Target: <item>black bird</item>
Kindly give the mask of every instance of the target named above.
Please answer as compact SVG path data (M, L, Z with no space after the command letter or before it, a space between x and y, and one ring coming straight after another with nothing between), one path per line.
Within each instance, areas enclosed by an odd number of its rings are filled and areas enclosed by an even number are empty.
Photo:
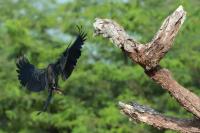
M48 97L45 103L42 111L37 114L39 114L46 111L49 104L51 100L53 93L54 92L62 93L62 92L58 87L58 79L60 74L63 80L67 80L70 76L71 75L73 70L77 63L77 61L81 54L81 49L86 39L86 33L82 31L82 29L78 27L79 33L75 41L69 48L69 45L60 57L56 62L48 65L47 68L41 69L36 68L35 66L28 61L28 59L23 56L19 58L18 59L16 64L17 66L18 78L22 86L26 87L27 89L31 91L38 92L43 90L48 89Z

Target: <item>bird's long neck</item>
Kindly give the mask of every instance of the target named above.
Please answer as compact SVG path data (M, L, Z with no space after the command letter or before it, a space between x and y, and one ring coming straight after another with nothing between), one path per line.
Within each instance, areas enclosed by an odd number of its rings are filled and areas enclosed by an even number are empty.
M47 76L48 84L49 88L57 87L58 77L58 76L55 71L54 66L55 68L54 64L50 64L49 66L48 64L47 71Z

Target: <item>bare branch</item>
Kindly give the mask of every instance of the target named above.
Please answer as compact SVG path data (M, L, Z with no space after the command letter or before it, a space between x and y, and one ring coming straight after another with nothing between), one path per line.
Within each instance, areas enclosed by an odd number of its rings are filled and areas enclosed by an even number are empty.
M155 67L159 64L159 62L164 56L172 46L173 40L185 19L186 13L183 9L183 8L184 7L180 6L172 13L172 15L167 17L156 35L153 40L145 45L143 45L132 39L131 38L120 25L113 21L109 19L103 19L97 18L95 23L93 25L95 30L95 34L98 35L103 35L103 37L108 38L117 46L120 48L122 48L126 51L133 61L139 64L147 70L149 70Z
M172 14L166 18L159 30L151 42L147 44L145 52L146 56L146 60L149 62L145 65L148 65L148 68L152 68L157 66L159 62L170 49L172 47L173 41L179 30L184 21L186 16L186 12L184 11L182 6L179 6Z
M105 19L95 18L96 22L93 25L95 29L95 34L98 35L102 34L104 36L102 37L109 38L118 48L126 47L125 50L131 52L133 52L132 46L133 48L138 47L142 44L140 44L129 37L129 36L121 26L115 22L109 19Z
M120 25L113 21L108 19L97 19L93 26L95 30L96 35L102 35L107 38L108 38L120 48L124 50L131 59L133 61L137 63L143 67L147 75L158 84L162 86L166 90L188 111L195 115L196 117L200 119L200 99L199 97L182 86L175 80L173 78L170 72L166 69L160 67L159 64L160 61L169 50L171 49L173 41L176 35L185 19L186 13L181 5L171 15L166 18L162 25L160 29L150 43L143 45L130 38L130 37ZM192 120L188 120L181 124L180 125L180 120L173 118L177 121L171 121L171 119L163 119L163 121L166 124L160 127L172 129L179 131L184 131L185 128L187 128L189 133L189 127L198 127L193 130L197 130L199 133L199 127L195 125ZM152 125L159 125L161 118L165 118L163 115L159 114L159 117L145 117L148 119L145 121L139 117L133 117L136 119ZM176 129L167 125L176 124ZM158 123L150 123L153 122L157 122L151 118L156 118ZM189 125L187 127L187 122ZM128 115L128 113L124 113ZM148 114L150 113L146 113L146 115ZM185 123L185 127L184 126L183 126ZM197 124L200 125L200 123ZM155 126L158 127L160 126Z
M131 105L123 103L124 102L119 102L120 109L122 113L126 114L128 116L132 119L138 121L146 123L155 127L159 129L161 128L170 129L181 132L186 133L200 133L200 120L194 119L178 119L173 117L165 116L161 114L153 109L146 106L135 103L131 104Z
M139 51L144 51L141 49L144 49L144 45L141 44L136 41L129 36L121 26L114 21L113 21L109 19L103 19L97 18L94 20L96 20L94 24L93 24L95 31L95 35L101 35L106 38L109 38L111 42L112 42L118 47L124 49L128 54L129 56L132 56L135 62L140 63L138 56L140 55ZM132 54L129 55L129 52L130 53Z
M149 71L146 71L146 74L158 84L160 85L166 90L187 110L195 115L199 118L200 118L200 98L196 95L188 90L182 86L175 80L173 78L169 70L162 68L158 66L154 69Z

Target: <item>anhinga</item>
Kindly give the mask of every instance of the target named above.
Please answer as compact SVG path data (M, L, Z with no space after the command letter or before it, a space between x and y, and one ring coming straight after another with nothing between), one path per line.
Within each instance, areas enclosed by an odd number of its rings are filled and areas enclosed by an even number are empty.
M16 64L17 66L18 78L22 86L26 87L27 89L31 91L38 92L43 90L48 89L48 97L44 105L42 112L46 111L52 97L53 93L53 92L57 92L61 93L62 92L58 87L58 79L60 74L63 80L67 80L70 76L77 62L77 61L81 54L81 49L86 39L86 33L84 32L78 27L79 33L75 41L71 46L66 48L66 49L60 57L56 62L48 65L47 68L42 69L38 69L28 61L28 59L23 56L18 59ZM39 114L41 113L40 111Z

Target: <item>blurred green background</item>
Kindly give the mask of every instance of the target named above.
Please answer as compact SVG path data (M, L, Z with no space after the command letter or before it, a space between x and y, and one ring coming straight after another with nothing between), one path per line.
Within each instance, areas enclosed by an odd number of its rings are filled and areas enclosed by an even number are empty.
M175 40L173 48L162 61L161 65L171 70L176 80L193 92L200 96L200 0L103 0L0 0L0 133L169 133L173 131L159 130L145 124L130 122L127 117L120 113L117 105L118 101L130 102L135 101L141 104L147 105L167 115L185 118L191 117L170 95L148 78L140 67L125 58L121 51L106 39L99 37L93 37L93 22L96 17L105 18L110 18L121 24L132 37L143 43L150 41L160 26L163 20L181 4L182 4L187 12L187 18ZM42 107L47 95L47 91L38 93L32 93L21 87L17 79L15 60L20 55L25 54L31 62L40 68L47 66L48 63L55 61L64 50L70 42L74 41L77 30L74 25L83 25L88 35L81 57L75 70L71 77L66 82L60 81L60 86L67 94L67 96L55 95L47 112L37 116L36 114Z

